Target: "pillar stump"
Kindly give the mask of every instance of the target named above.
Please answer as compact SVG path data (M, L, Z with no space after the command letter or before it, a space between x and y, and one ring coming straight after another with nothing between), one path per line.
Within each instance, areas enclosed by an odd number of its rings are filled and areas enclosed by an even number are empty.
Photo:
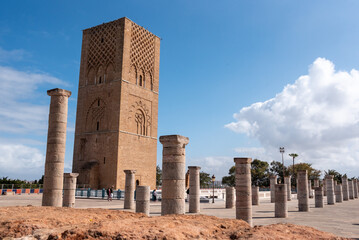
M64 182L63 201L63 207L69 207L73 208L75 205L76 186L77 178L79 174L77 173L64 173Z
M348 185L348 181L347 177L342 177L342 183L343 197L343 201L348 201L349 199L349 192Z
M271 203L275 203L275 186L277 183L277 176L271 175L270 178L270 189Z
M235 170L236 198L236 219L240 219L246 221L252 227L252 209L251 176L251 158L234 158L235 166Z
M319 187L320 185L319 186L319 181L320 180L316 179L315 178L313 187Z
M43 189L42 206L49 206L62 207L63 203L63 188L64 162L66 139L67 116L68 108L68 99L71 95L71 92L63 89L55 88L57 89L48 90L47 93L51 98L49 114L47 144L45 165L44 182Z
M323 189L323 187L321 186L315 188L315 207L318 208L323 208L324 206Z
M259 205L259 186L252 186L252 205Z
M186 137L178 135L169 135L167 136L161 136L159 140L163 146L162 171L162 192L161 211L161 215L172 214L185 214L185 176L186 172L185 165L185 147L190 140Z
M327 204L329 205L333 205L335 204L334 193L334 188L333 177L332 175L328 175L325 177L326 181L327 198Z
M335 200L338 204L339 203L343 202L342 187L342 185L341 184L337 184L335 187Z
M354 189L353 187L354 193L354 198L358 198L358 181L359 180L355 179L353 181Z
M352 199L350 200L354 199L354 194L353 181L349 180L348 181L348 185L349 195L349 199Z
M291 176L287 176L284 178L284 182L287 186L287 201L291 201Z
M136 189L136 213L143 213L149 216L150 210L150 186L137 186Z
M276 184L275 187L275 217L278 218L285 218L288 216L287 205L287 184Z
M189 166L189 213L199 213L200 211L200 174L199 172L201 168L198 166Z
M226 208L234 208L235 204L235 188L233 187L226 187Z
M309 204L308 187L307 170L299 170L297 174L298 176L298 185L297 187L298 191L297 195L298 199L298 210L301 211L308 212L309 210Z
M135 207L134 197L135 185L135 176L136 170L124 170L125 174L126 174L125 181L125 190L124 205L124 209L134 209Z

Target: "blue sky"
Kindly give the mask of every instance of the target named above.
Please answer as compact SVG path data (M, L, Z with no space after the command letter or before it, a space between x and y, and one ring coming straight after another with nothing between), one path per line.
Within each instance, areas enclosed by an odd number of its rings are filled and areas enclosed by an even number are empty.
M300 156L298 160L312 163L316 167L322 169L334 168L351 176L359 176L358 134L359 102L355 94L358 78L353 69L359 69L359 14L359 2L355 1L262 1L87 1L85 6L83 1L5 1L0 4L0 121L0 175L16 178L37 179L41 177L46 147L47 115L49 100L45 90L57 87L68 89L73 93L69 102L68 133L66 155L66 171L71 170L82 33L84 29L125 16L161 37L159 116L158 135L179 134L191 138L187 149L187 165L201 165L205 171L220 177L226 174L235 156L246 156L269 161L280 160L278 146L286 146L288 153L297 152ZM161 144L158 142L158 164L161 165ZM292 163L286 153L286 164ZM287 111L277 110L279 105ZM300 76L307 76L305 82Z

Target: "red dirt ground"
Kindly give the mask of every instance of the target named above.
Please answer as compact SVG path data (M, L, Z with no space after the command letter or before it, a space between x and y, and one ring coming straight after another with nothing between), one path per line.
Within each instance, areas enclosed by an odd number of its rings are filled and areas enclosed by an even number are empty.
M4 207L0 208L0 239L10 239L23 237L25 239L297 239L344 239L329 233L322 232L310 227L287 224L279 224L264 226L257 226L252 228L246 223L240 220L230 219L224 219L210 216L200 215L173 215L157 217L148 217L142 214L114 210L100 209L80 209L45 207Z

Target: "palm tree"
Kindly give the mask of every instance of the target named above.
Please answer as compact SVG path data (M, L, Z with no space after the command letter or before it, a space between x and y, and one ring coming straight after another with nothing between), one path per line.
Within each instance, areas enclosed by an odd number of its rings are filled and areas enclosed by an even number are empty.
M294 177L294 164L295 158L299 156L299 155L295 153L292 153L288 155L291 156L293 159L293 167L292 172L293 170L292 174L292 177Z

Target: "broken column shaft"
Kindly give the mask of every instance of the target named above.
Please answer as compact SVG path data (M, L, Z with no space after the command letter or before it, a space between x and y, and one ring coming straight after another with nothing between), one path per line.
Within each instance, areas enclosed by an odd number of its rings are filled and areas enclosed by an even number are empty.
M200 211L200 174L199 172L201 168L198 166L189 166L189 213L199 213Z
M124 170L125 174L126 174L125 183L125 192L124 205L124 209L134 209L135 207L134 197L135 185L135 176L136 170Z

